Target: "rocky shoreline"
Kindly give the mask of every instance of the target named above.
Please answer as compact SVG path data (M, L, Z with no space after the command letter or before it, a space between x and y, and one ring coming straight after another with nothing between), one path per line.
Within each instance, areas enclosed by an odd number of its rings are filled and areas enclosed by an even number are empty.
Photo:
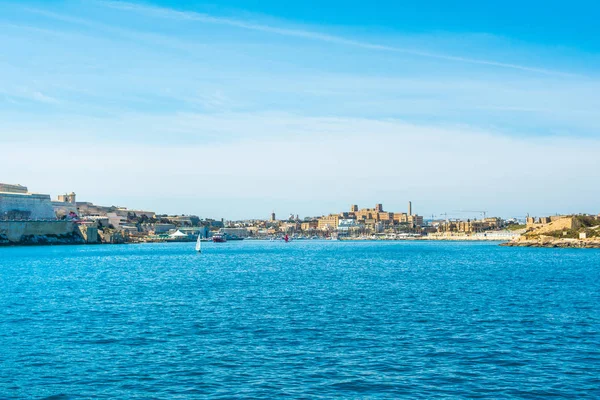
M0 235L0 247L23 246L36 246L59 245L77 245L88 244L79 234L71 233L72 234L58 235L28 235L22 236L20 240L16 242L9 240L6 235Z
M549 248L583 248L600 249L600 240L570 239L521 239L500 244L500 246L509 247L526 247Z

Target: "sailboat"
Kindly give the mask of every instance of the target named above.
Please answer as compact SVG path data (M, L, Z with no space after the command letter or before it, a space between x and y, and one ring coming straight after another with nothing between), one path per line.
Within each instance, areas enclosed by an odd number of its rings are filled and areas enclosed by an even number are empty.
M201 238L202 236L200 232L199 231L195 249L198 253L201 253Z

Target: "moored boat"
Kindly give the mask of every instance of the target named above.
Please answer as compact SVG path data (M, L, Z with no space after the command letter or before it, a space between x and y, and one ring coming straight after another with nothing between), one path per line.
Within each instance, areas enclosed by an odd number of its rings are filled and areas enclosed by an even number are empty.
M218 243L223 243L227 241L225 235L219 234L215 234L217 235L213 235L212 240L213 242Z

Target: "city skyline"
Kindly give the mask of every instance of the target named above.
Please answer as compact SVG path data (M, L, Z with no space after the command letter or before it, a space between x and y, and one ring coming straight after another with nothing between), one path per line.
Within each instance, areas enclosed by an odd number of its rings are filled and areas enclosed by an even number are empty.
M497 12L472 2L461 2L454 11L439 1L434 8L385 2L364 12L354 3L330 2L331 7L312 9L310 3L285 6L274 2L222 2L211 6L198 2L154 1L143 2L81 1L7 1L0 5L0 72L5 77L0 84L0 143L5 150L0 158L2 181L26 185L33 191L55 195L74 191L82 201L232 219L267 217L271 211L313 216L346 209L351 203L369 206L381 202L389 209L404 210L407 201L412 199L416 212L426 217L456 210L486 210L501 217L598 212L597 157L600 152L598 107L600 103L598 70L600 43L592 17L600 7L592 2L574 3L559 13L549 12L542 2L531 2L515 14L507 4ZM577 25L567 18L577 14Z

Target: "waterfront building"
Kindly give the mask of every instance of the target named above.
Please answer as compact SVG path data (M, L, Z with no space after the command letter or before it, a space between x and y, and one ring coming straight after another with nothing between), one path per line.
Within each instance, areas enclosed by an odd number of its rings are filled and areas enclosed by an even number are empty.
M357 223L356 219L340 219L338 223L338 227L337 229L339 234L343 236L350 236L357 233L361 228L361 224Z
M340 218L340 215L336 214L330 214L329 216L325 216L318 219L317 228L317 229L322 230L336 230L338 226Z

